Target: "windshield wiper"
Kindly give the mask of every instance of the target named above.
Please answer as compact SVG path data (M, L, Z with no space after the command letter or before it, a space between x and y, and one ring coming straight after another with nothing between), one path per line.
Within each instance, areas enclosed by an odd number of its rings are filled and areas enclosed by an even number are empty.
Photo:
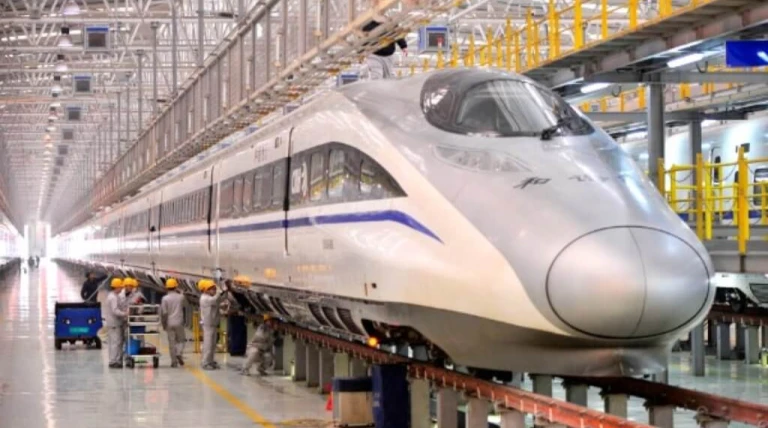
M565 117L558 119L556 124L542 130L540 134L541 140L550 140L555 133L559 130L565 126L574 122L577 118L569 116L570 117Z

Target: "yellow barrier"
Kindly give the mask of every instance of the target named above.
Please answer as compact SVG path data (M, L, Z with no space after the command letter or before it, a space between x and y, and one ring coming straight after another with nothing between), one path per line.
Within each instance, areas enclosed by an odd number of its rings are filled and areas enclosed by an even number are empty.
M746 254L748 241L752 238L752 223L750 212L756 224L768 227L768 181L754 181L754 166L768 167L768 158L747 159L743 147L739 147L736 162L706 163L701 154L697 155L694 165L675 165L665 168L663 159L658 159L658 177L661 193L675 212L687 219L688 223L702 241L712 240L714 226L733 227L733 236L725 236L720 238L737 240L739 254ZM768 235L762 238L768 241Z

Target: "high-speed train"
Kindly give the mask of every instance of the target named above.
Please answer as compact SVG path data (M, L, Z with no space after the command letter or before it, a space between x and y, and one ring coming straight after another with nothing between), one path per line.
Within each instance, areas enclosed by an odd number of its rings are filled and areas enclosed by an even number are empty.
M709 282L713 267L702 244L669 207L635 163L610 137L549 90L524 77L488 70L469 69L431 72L403 79L360 82L337 89L251 134L238 144L98 215L75 230L57 237L61 257L79 263L102 264L159 284L166 276L182 277L191 293L191 282L203 276L247 277L251 287L234 287L238 302L302 325L359 338L398 338L459 366L489 370L576 375L631 375L659 372L674 341L705 317L714 296Z
M1 210L0 212L0 271L4 270L20 260L21 241L21 237L13 224Z

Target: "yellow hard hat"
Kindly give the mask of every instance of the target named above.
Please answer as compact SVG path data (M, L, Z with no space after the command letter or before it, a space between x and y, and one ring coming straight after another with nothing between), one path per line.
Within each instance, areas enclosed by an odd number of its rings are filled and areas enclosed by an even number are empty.
M123 281L124 286L128 288L134 288L138 287L138 282L136 279L129 277L127 279L126 277Z
M264 314L263 316L263 320L265 321L269 321L271 318L272 317L268 314Z
M215 282L209 279L203 279L198 282L198 289L202 292L204 292L213 287L215 287Z
M178 283L176 279L174 278L170 278L166 280L165 287L168 289L173 289L177 287L178 285Z
M250 278L244 275L239 275L234 278L234 283L239 286L244 287L249 287L250 285Z
M123 288L124 286L123 280L120 278L113 278L111 281L111 288L117 289L118 288Z

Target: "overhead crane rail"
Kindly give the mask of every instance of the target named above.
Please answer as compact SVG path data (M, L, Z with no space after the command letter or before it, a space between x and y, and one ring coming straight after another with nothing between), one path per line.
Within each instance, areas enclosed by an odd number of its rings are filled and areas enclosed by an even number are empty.
M288 0L267 0L258 6L228 39L228 45L203 69L194 75L183 90L150 123L130 149L111 167L82 201L76 201L54 233L61 232L86 220L93 211L105 207L133 194L156 178L213 145L226 136L253 123L313 90L366 54L376 51L380 40L396 38L428 22L432 17L450 10L457 0L413 0L410 7L397 8L400 0L383 0L364 13L356 15L355 0L350 0L346 23L337 31L332 33L329 0L322 0L315 17L309 17L307 0L299 1L299 31L287 31L289 21L297 18L289 15ZM382 24L368 34L361 32L363 25L375 17ZM279 4L283 24L274 29L270 17ZM308 30L316 18L319 25L311 38Z
M320 347L349 354L357 358L377 364L407 364L411 378L429 380L434 386L463 392L469 396L490 401L496 410L510 410L533 415L539 425L560 424L571 427L600 427L604 428L621 427L650 427L623 418L545 396L489 381L481 380L465 374L415 361L402 356L386 352L285 323L275 323L279 331ZM694 411L704 427L708 421L732 421L762 427L768 426L768 406L634 378L593 378L569 377L563 379L573 385L587 385L602 388L605 393L627 395L646 399L648 406L670 406Z

